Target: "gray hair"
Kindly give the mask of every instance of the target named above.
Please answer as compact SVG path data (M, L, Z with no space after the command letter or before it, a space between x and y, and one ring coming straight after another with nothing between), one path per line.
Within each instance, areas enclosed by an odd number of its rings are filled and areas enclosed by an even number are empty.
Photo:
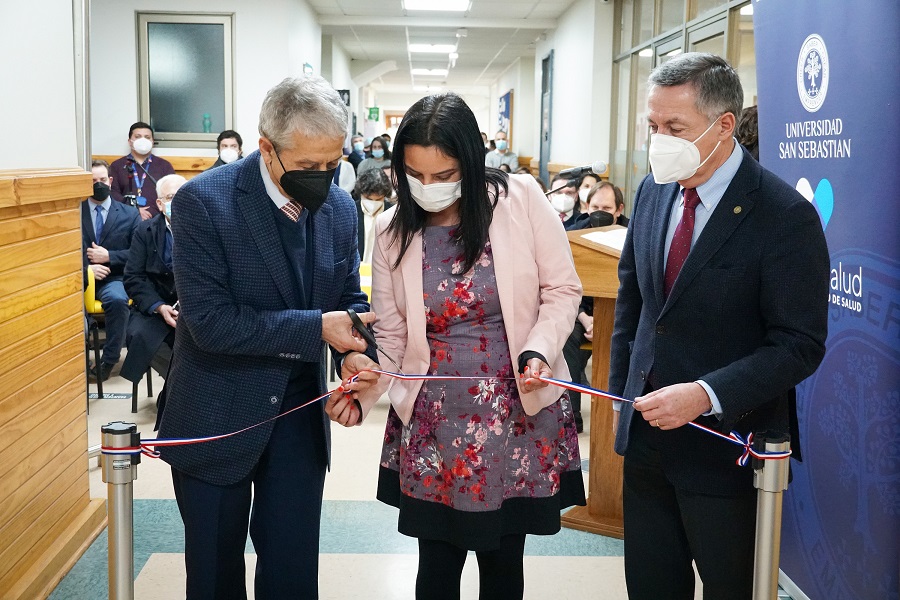
M176 192L187 180L183 176L176 174L169 174L159 179L156 184L157 193L160 198L168 194L162 192L170 187L174 187Z
M741 114L744 97L743 91L738 74L726 60L713 54L692 52L678 55L669 61L656 67L650 74L648 81L650 87L659 86L667 87L691 84L696 91L696 108L712 121L729 111L737 119Z
M293 144L293 136L296 132L307 137L343 138L346 134L348 123L348 111L337 91L326 80L319 76L310 75L296 78L287 78L267 92L261 108L258 128L260 135L268 139L278 148L291 148Z
M388 198L392 195L393 189L388 177L381 168L373 168L362 172L358 177L354 190L356 196L364 196L381 195Z

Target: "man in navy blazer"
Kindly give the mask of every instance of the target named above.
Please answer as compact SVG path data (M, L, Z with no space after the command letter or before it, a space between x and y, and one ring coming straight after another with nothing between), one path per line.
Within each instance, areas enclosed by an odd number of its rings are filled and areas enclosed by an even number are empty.
M98 377L105 381L118 361L125 339L129 316L128 298L122 282L124 270L128 255L132 236L140 220L139 212L133 207L112 201L109 190L113 180L109 173L109 166L104 160L93 160L92 167L94 190L92 196L81 203L81 224L84 267L92 269L96 285L96 296L101 302L104 312L106 336L100 365L96 365L90 376L91 381L96 381Z
M341 157L348 112L336 91L320 76L285 80L268 92L260 112L260 149L244 159L201 174L180 188L172 204L174 274L180 303L173 360L169 374L159 438L188 438L226 434L261 423L258 427L218 441L162 448L162 458L172 466L175 494L184 523L188 598L245 599L244 552L248 527L257 555L255 598L317 598L319 524L325 473L329 454L329 423L321 401L274 420L270 419L325 393L324 344L336 350L344 378L374 366L374 350L355 334L345 309L354 309L366 323L375 319L360 288L355 208L348 194L331 183L335 168ZM342 385L352 395L329 401L329 412L343 425L357 424L362 416L351 397L378 377L366 372L359 381Z
M704 598L751 598L756 500L751 468L735 465L741 449L685 424L693 420L723 432L793 431L794 456L798 458L793 387L813 373L823 357L826 336L829 257L817 211L800 194L757 163L733 139L736 116L740 112L744 96L737 73L725 60L709 54L687 53L660 66L650 75L648 102L651 139L649 154L653 173L640 184L619 266L620 280L611 353L610 392L635 401L620 406L615 450L624 456L625 571L630 599L693 598L693 560L704 584Z

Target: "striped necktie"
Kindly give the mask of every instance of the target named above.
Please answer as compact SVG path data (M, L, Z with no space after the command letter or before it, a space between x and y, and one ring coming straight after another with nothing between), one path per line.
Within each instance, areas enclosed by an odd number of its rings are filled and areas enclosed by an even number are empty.
M289 218L294 222L298 222L302 212L303 208L299 203L294 200L290 200L287 204L283 205L280 210Z

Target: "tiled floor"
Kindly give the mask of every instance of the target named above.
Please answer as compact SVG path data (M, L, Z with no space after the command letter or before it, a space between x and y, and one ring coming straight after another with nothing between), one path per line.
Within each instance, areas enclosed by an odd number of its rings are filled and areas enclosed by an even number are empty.
M416 568L416 540L400 535L396 529L397 511L374 500L382 434L387 411L386 401L381 401L362 427L350 429L333 427L333 467L326 480L321 539L320 588L322 599L412 599ZM563 528L556 536L529 536L525 550L526 598L584 599L626 599L622 562L622 541ZM157 460L143 458L134 484L135 572L136 599L175 599L184 597L183 531L172 490L168 465ZM104 531L49 598L53 600L98 600L107 598L107 539ZM90 400L89 443L99 444L101 425L117 419L136 423L143 437L151 437L156 414L154 399L143 397L147 386L142 384L138 414L130 414L130 399ZM471 556L463 575L463 598L477 598L477 565ZM106 488L93 459L90 473L92 497L106 497ZM131 383L113 376L104 387L107 392L131 393ZM252 595L251 579L256 557L248 541L247 552L248 592ZM588 458L588 431L580 436L583 457ZM153 389L161 390L162 381L156 376Z

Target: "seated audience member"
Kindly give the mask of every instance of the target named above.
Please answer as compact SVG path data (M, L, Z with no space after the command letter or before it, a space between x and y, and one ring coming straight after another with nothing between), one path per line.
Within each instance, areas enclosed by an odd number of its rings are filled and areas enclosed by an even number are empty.
M575 221L579 215L578 202L577 181L568 179L557 174L551 181L549 199L553 207L559 215L561 220L566 228L569 228Z
M220 133L217 139L217 148L219 155L217 161L208 170L216 168L225 164L228 164L242 158L242 138L235 130L225 130Z
M521 166L514 172L517 174L521 174L532 175L532 172L530 168L526 166Z
M390 200L393 190L389 176L381 169L371 169L362 173L357 180L355 188L350 195L356 204L358 216L358 249L361 262L371 264L374 245L374 231L373 227L376 217L394 205Z
M736 131L736 137L739 143L747 149L754 159L759 160L758 120L757 106L755 105L743 109L740 118Z
M485 155L493 149L490 145L489 143L487 134L485 132L481 132L481 134L485 149Z
M148 221L140 224L134 233L124 273L125 290L133 301L135 309L131 316L128 329L128 350L120 375L132 382L139 382L158 352L165 355L162 362L165 366L158 371L165 377L173 346L176 322L178 317L176 288L172 265L173 238L170 224L172 199L177 191L186 181L184 177L174 174L163 177L158 182L159 195L157 203L160 214Z
M365 149L365 144L363 136L357 134L351 137L351 150L348 156L348 160L354 168L354 172L358 175L358 165L366 158Z
M587 197L592 187L601 181L600 176L590 173L589 173L582 176L581 180L578 186L579 206L580 212L583 214L588 214L587 205Z
M618 187L607 181L601 181L590 189L587 198L587 204L584 210L567 229L569 230L584 229L592 227L591 215L599 211L603 211L612 215L614 224L628 227L629 219L624 214L624 197L622 192Z
M388 150L392 141L392 138L389 133L385 132L380 137L385 141L386 145L385 149Z
M145 122L136 122L130 126L128 141L131 152L113 162L110 168L110 178L112 182L111 195L116 201L129 203L138 208L141 219L147 220L159 213L156 204L157 195L156 182L161 178L175 172L171 164L163 158L152 155L153 143L153 129Z
M495 149L485 155L485 165L489 167L498 168L505 164L509 169L509 173L519 168L518 158L516 154L510 150L508 146L507 135L504 131L498 131L495 135L494 141Z
M372 169L380 169L390 165L391 161L391 153L388 147L388 142L381 137L375 137L370 144L371 149L370 154L370 158L367 158L360 163L357 169L357 175L360 175L367 170Z
M511 173L510 166L506 164L502 164L499 166L499 170L506 173Z
M118 363L125 338L129 316L128 298L122 282L123 274L133 233L141 220L138 210L129 205L111 201L110 190L114 182L109 173L110 167L104 160L93 160L92 165L94 188L93 195L82 202L81 216L84 265L94 273L96 296L101 302L105 317L106 340L103 348L100 365L96 365L89 376L90 381L107 380L114 366Z

